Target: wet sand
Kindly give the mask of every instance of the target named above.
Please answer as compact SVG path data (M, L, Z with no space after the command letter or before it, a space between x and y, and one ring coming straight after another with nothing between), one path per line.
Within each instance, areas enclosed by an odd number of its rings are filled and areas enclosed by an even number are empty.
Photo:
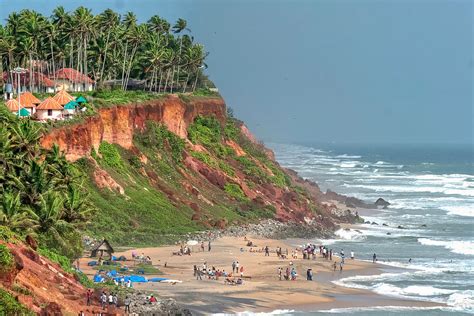
M225 237L212 242L211 251L200 251L200 246L193 246L192 256L178 256L171 254L179 250L179 246L134 249L135 253L150 256L154 265L163 272L162 277L183 281L176 284L152 283L135 283L134 287L139 290L154 291L162 298L173 298L196 314L225 313L233 313L246 311L259 312L267 312L279 309L284 310L311 311L336 308L376 306L436 306L428 302L397 299L376 294L366 290L348 288L335 285L332 281L355 275L372 275L387 272L396 272L395 268L363 261L346 259L343 271L333 271L332 263L340 260L338 257L333 257L333 262L325 259L318 255L316 260L303 260L300 252L297 259L279 259L274 251L277 247L288 248L289 255L299 241L265 239L254 237L250 238L259 249L268 245L272 251L268 257L262 252L250 252L250 247L245 246L246 242L243 238ZM243 285L226 285L223 278L212 280L205 278L198 280L193 276L193 265L201 266L205 262L210 267L231 272L234 259L243 267L245 277ZM297 281L280 281L278 277L278 267L282 267L284 271L292 261L298 275ZM93 275L95 271L85 265L91 258L82 258L81 266L86 274ZM306 281L306 271L310 267L313 272L313 281ZM115 253L117 257L121 255L131 258L132 249L124 252Z

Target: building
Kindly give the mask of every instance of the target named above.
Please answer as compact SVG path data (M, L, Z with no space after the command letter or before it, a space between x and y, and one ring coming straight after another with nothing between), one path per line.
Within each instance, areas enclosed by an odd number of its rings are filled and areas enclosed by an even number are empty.
M64 68L59 70L54 74L54 78L59 90L63 90L75 92L84 91L92 91L94 88L94 81L86 75L83 74L74 69L70 68Z
M114 252L114 251L109 242L105 239L102 242L91 251L91 257L99 257L99 259L103 259L105 253L109 256L110 260L112 259L112 255Z
M32 116L35 112L36 108L41 102L38 98L36 98L32 93L27 91L20 94L20 99L19 97L20 105L23 109L24 107Z
M20 91L30 91L34 93L53 93L57 90L54 81L49 78L44 74L40 72L31 72L31 73L27 71L26 73L20 74ZM3 72L3 79L6 83L4 90L8 93L17 94L18 88L18 83L15 75L13 78L13 83L11 83L11 78L7 72ZM5 98L9 98L6 95Z
M36 107L36 111L35 116L38 120L59 120L63 119L63 108L57 101L50 97L49 97Z

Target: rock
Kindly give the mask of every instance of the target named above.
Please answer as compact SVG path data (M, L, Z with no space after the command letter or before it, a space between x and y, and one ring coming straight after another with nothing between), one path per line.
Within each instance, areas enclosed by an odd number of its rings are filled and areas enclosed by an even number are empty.
M391 235L391 233L389 232L386 233L387 235Z
M383 223L382 226L384 226L388 227L389 226L385 223Z
M382 198L378 198L374 204L376 206L379 208L381 208L386 209L390 204L390 203Z
M378 223L374 222L372 222L371 225L380 225Z
M396 227L399 229L404 229L404 227L400 225Z
M371 222L369 221L365 221L364 224L371 224Z
M25 240L26 244L32 248L33 250L37 250L38 244L36 240L30 235L27 235Z
M426 226L428 225L425 224L421 225L421 227L428 227Z

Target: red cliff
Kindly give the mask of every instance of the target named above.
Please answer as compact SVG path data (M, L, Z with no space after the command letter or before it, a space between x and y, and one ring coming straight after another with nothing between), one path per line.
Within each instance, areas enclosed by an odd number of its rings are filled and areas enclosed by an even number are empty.
M84 122L56 129L45 135L41 141L41 145L45 148L51 148L55 143L64 152L68 160L74 161L90 154L92 148L97 149L102 141L119 145L128 149L132 147L133 135L136 130L144 130L145 122L149 120L165 124L169 130L183 138L187 137L187 127L199 115L205 116L214 115L221 121L225 121L226 109L224 101L220 98L191 97L187 103L173 94L164 98L141 103L98 109L98 115L88 118Z

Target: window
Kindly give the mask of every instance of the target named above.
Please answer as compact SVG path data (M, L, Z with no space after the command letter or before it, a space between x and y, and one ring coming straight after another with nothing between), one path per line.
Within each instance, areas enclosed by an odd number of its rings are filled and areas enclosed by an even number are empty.
M52 109L48 109L47 115L50 116L52 116Z

